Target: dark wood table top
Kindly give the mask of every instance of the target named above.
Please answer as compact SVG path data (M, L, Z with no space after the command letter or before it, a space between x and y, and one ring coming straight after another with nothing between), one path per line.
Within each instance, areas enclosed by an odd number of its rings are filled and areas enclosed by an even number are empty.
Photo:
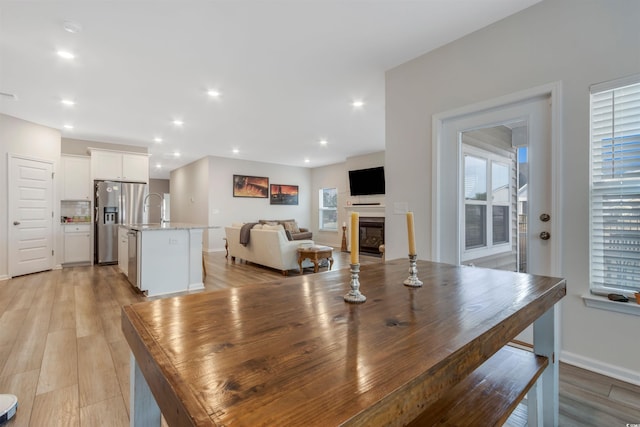
M408 259L363 266L360 274L361 292L368 297L365 304L347 304L342 297L349 289L350 271L343 270L286 278L270 283L162 299L123 307L122 327L137 362L164 416L170 425L312 426L353 425L400 425L413 419L447 390L459 382L562 298L567 293L564 279L418 261L418 276L425 284L420 288L405 287L402 283L408 276Z

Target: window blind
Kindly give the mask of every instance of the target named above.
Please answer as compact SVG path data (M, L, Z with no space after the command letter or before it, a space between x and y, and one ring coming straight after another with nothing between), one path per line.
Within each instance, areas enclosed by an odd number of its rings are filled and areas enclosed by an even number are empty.
M631 82L627 79L618 82L620 86L610 84L594 86L591 91L591 231L590 259L591 287L593 293L605 293L615 292L628 294L635 291L640 291L640 76Z

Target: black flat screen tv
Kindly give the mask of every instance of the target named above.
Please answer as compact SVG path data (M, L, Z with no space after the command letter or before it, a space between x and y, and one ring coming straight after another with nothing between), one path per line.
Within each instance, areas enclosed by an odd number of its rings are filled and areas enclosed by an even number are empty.
M349 170L349 179L351 196L370 195L385 194L385 186L384 167L381 166L367 169L353 170Z

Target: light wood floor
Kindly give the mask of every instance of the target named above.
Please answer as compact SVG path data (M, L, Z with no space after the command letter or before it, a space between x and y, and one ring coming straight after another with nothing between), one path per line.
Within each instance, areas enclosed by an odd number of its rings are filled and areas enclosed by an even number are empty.
M18 395L19 407L16 415L6 426L127 426L129 410L129 349L120 329L120 310L121 306L146 299L134 291L115 266L98 267L76 267L24 276L0 282L0 392ZM628 423L640 423L640 387L628 384L570 366L561 364L561 426L624 426ZM250 264L226 260L223 253L206 254L205 291L283 279L280 272ZM347 254L334 251L334 269L347 267L349 260ZM361 264L382 262L379 258L362 256ZM519 420L516 412L510 422ZM308 268L303 274L313 274Z

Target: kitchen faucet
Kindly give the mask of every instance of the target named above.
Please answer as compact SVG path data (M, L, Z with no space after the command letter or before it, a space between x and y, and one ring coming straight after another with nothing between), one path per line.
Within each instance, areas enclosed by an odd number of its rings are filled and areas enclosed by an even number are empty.
M165 207L164 200L163 196L158 193L150 193L145 196L145 197L143 201L143 209L146 210L147 206L149 206L146 201L152 196L156 196L160 198L161 206L160 204L161 210L161 224L163 224L166 222L165 217Z

